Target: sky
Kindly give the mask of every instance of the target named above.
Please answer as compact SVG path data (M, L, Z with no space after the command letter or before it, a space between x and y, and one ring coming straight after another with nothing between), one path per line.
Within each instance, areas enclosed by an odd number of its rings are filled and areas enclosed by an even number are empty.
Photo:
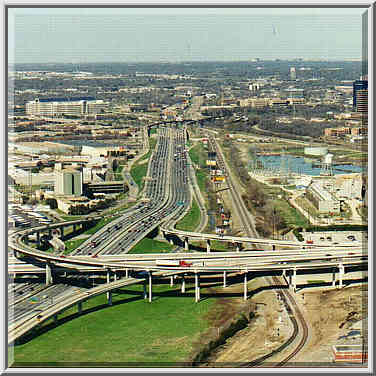
M346 8L326 9L322 8L304 9L259 8L225 9L214 8L198 9L169 8L165 9L147 8L38 8L10 8L8 19L8 53L9 63L56 63L123 62L127 63L140 62L217 61L243 61L255 58L268 59L289 59L294 58L340 60L361 60L362 16L366 9L354 8Z

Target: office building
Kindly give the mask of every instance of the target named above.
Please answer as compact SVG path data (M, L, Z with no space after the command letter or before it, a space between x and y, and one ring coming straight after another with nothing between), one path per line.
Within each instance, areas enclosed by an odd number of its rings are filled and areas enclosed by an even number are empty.
M70 196L81 196L83 192L83 176L82 169L78 168L71 167L67 168L63 168L62 162L55 165L55 194L59 195Z
M368 81L360 80L358 80L353 83L353 107L356 112L364 113L368 113Z
M52 117L57 116L62 116L66 115L71 116L82 116L100 113L107 109L108 109L108 104L102 100L96 100L92 97L80 97L76 98L51 98L41 99L37 98L33 101L26 102L26 111L27 115Z
M295 67L291 67L290 70L290 79L292 80L296 80L296 71Z

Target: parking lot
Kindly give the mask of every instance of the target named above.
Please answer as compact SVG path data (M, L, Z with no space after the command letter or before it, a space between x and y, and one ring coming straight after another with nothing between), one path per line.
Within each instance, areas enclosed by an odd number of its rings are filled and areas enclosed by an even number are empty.
M52 222L51 218L50 218L45 214L41 212L33 210L34 209L21 205L11 204L9 207L9 216L8 221L10 220L14 225L14 227L30 227L39 226L43 224L47 224Z
M362 231L328 231L324 232L317 232L311 233L309 232L301 233L303 237L305 242L310 241L314 242L312 244L328 243L329 242L334 244L338 243L338 244L342 243L351 242L357 243L358 242L367 242L367 233Z

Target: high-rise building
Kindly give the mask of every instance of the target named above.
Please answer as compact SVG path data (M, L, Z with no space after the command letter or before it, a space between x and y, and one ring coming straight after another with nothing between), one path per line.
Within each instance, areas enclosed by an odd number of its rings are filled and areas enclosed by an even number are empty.
M296 71L295 67L291 67L290 70L290 79L292 80L296 80Z
M55 167L55 178L56 176L55 185L55 193L58 195L81 196L83 192L83 174L82 169L79 169L71 167L67 168L63 168L62 164L58 163Z
M367 113L368 113L368 81L362 80L358 80L353 83L353 107L356 112Z

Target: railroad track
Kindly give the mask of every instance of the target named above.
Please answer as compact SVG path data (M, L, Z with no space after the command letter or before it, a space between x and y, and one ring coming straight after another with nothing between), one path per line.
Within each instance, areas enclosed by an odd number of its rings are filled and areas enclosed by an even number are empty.
M266 360L279 353L292 344L299 334L299 323L302 331L302 337L297 345L290 354L286 356L283 360L275 364L274 367L283 367L296 355L301 351L307 341L309 332L307 323L294 298L290 292L282 289L276 289L283 302L293 327L293 332L286 342L271 352L250 362L247 362L240 365L241 368L249 368L262 365ZM235 188L229 172L226 167L222 153L217 143L214 138L210 135L209 140L213 148L217 153L217 160L220 166L226 173L226 179L233 201L236 210L245 232L249 237L253 236L257 237L257 231L251 227L247 210L238 192ZM276 276L272 276L272 282L270 282L268 278L265 277L266 281L271 285L278 285L280 282Z

